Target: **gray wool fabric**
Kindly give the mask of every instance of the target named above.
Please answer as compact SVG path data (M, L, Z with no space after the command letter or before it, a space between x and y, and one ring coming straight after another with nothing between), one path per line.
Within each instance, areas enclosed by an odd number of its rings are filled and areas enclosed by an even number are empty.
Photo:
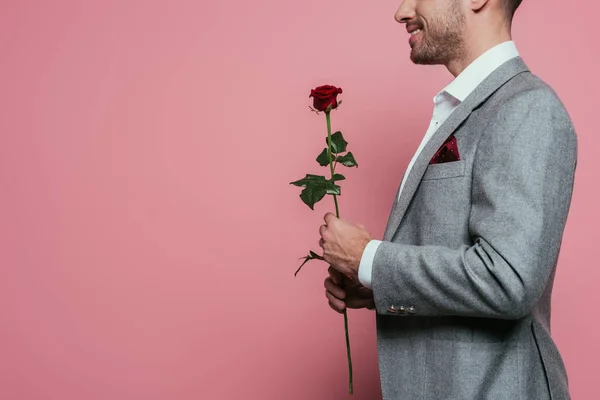
M519 56L504 63L481 83L457 108L431 138L414 164L399 200L394 202L382 242L373 258L372 283L375 303L380 374L384 399L528 400L547 399L558 400L569 399L567 376L560 354L550 335L550 301L559 250L571 200L577 156L577 138L569 115L553 90L530 71ZM429 165L433 155L452 133L456 139L461 160Z

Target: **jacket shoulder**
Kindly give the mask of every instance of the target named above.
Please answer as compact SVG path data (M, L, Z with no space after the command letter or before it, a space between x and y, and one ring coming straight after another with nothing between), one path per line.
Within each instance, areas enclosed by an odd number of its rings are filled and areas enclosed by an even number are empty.
M533 107L537 110L550 118L557 124L563 124L568 125L572 130L572 120L565 106L554 89L550 85L534 74L529 71L526 71L518 74L509 80L488 98L481 106L488 118L495 116L502 115L506 118L513 118L526 112Z
M498 105L502 104L519 103L535 104L549 109L549 111L558 112L570 120L568 113L565 106L554 89L547 83L533 73L527 71L517 75L510 80L497 91L495 95Z

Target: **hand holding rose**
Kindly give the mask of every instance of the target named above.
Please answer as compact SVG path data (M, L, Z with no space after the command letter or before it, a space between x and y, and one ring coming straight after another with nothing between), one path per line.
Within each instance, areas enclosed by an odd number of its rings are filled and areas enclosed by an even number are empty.
M327 212L324 217L325 224L320 226L319 231L321 237L319 244L323 249L323 258L328 263L336 270L349 278L358 280L358 269L362 255L366 246L373 238L362 224L354 224L336 217L333 213Z
M342 274L332 267L328 267L329 277L325 279L326 296L329 301L330 307L337 312L342 313L347 308L355 309L366 308L371 310L375 309L375 305L372 291L361 284L358 280L342 279Z

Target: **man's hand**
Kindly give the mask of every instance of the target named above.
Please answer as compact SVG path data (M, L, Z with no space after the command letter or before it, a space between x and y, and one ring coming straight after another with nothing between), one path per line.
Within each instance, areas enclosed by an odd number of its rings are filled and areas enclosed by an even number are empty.
M343 275L332 267L328 268L329 277L325 279L326 296L329 301L330 307L337 312L341 313L347 308L355 309L366 308L371 310L375 309L375 305L372 291L364 286L356 279L343 278Z
M358 281L358 269L362 255L366 246L373 238L362 224L353 224L349 222L338 218L332 213L329 212L324 215L325 224L320 226L319 232L321 236L319 244L323 249L323 256L325 261L342 274L352 278Z

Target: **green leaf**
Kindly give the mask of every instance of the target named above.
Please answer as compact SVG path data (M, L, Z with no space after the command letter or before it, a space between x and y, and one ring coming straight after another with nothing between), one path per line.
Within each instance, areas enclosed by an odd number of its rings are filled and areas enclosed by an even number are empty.
M341 187L338 185L336 185L332 182L328 181L325 185L325 186L327 193L327 194L331 194L340 195L341 193Z
M328 148L324 148L324 149L319 155L316 159L316 160L321 166L325 166L329 165L330 161L329 159Z
M330 180L333 182L341 180L345 180L346 179L344 175L335 173L337 174L334 174L332 179Z
M314 211L314 204L321 200L327 193L327 189L325 187L316 185L309 185L303 189L300 195L300 197L304 203L308 205Z
M310 254L312 258L322 260L323 260L325 259L321 256L317 254L312 251L309 251Z
M339 130L331 135L331 139L332 145L331 144L332 152L332 153L337 154L347 151L346 150L348 142L344 140L342 133ZM326 144L330 143L329 142L328 137L326 137Z
M331 148L332 154L336 154L338 153L337 148L337 146L333 140L333 137L332 139ZM329 145L329 139L330 138L326 137L326 144Z
M338 156L336 161L347 167L354 167L354 166L358 167L358 165L352 153L348 151L348 153L342 156Z
M294 182L290 184L306 188L301 192L300 197L304 203L314 210L314 204L321 200L326 194L330 194L341 195L341 186L334 184L335 181L327 180L324 176L307 174L306 177Z
M299 180L298 181L290 182L290 184L301 187L306 186L308 183L313 182L325 182L328 180L323 176L308 174L307 174L306 177Z

